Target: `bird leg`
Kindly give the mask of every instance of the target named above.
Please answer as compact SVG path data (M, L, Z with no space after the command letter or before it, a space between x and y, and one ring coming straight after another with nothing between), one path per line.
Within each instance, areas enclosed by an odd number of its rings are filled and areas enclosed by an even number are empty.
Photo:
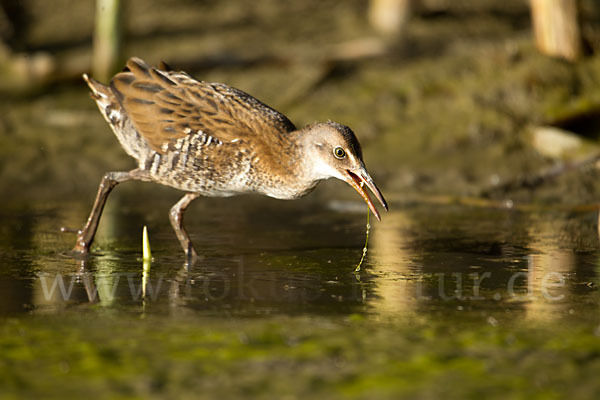
M195 260L198 258L196 251L195 251L187 233L183 225L183 214L191 202L200 195L196 193L187 193L171 208L169 217L172 226L183 249L188 259Z
M83 255L87 254L95 236L100 218L107 199L111 191L118 184L130 180L149 180L146 172L141 170L136 169L128 172L109 172L105 174L99 186L96 198L91 212L83 229L77 232L77 239L73 251Z

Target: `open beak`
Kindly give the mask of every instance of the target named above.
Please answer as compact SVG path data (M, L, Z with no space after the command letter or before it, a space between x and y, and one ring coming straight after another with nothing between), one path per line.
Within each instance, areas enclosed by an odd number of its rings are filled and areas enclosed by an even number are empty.
M389 209L383 196L364 167L355 173L349 170L346 170L348 177L345 181L349 184L358 192L367 204L369 208L378 220L380 221L381 219L380 215L364 186L366 185L379 201L386 211Z

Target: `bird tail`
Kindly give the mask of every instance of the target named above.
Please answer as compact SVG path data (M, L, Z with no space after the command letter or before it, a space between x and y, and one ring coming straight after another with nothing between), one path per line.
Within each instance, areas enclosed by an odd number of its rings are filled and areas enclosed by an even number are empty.
M109 103L113 95L109 87L95 80L84 73L83 78L90 88L91 90L90 96L98 102Z

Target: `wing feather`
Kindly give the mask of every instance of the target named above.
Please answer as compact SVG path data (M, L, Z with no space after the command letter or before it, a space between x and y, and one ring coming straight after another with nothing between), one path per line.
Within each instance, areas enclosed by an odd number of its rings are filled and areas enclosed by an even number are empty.
M137 131L155 151L164 153L170 144L187 135L205 134L224 142L229 142L236 139L242 141L247 138L260 141L271 140L280 140L282 134L295 130L294 125L285 116L244 92L222 84L197 81L184 72L163 71L150 66L140 59L132 57L127 63L128 71L121 72L112 79L110 86Z

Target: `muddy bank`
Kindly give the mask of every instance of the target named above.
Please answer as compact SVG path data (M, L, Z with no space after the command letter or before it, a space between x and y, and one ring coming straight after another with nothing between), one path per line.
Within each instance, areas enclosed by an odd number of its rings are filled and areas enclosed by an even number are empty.
M330 119L352 126L365 147L367 163L386 191L403 195L442 194L543 201L579 203L595 201L600 193L595 165L577 168L536 186L519 188L519 180L538 175L561 162L561 157L544 156L531 144L531 127L558 123L573 116L588 115L585 126L567 125L567 129L583 135L592 145L583 156L595 155L600 101L600 57L591 54L575 65L541 56L533 48L527 7L519 1L497 2L426 2L409 23L402 37L384 44L374 55L355 58L344 56L358 49L378 48L383 42L366 23L364 2L310 1L292 5L266 0L254 3L236 2L132 2L127 11L125 56L136 55L157 63L161 58L201 79L224 82L240 88L287 114L297 125ZM13 196L65 194L94 191L98 180L104 171L130 168L133 164L123 152L88 97L84 83L68 75L25 96L5 95L0 103L0 190ZM51 56L60 71L86 70L89 60L93 11L91 2L65 3L65 13L44 13L45 2L24 2L25 27L20 38L12 43L15 54L42 52ZM583 3L583 30L590 52L599 41L598 7L590 1ZM508 190L493 190L506 183L518 182Z

